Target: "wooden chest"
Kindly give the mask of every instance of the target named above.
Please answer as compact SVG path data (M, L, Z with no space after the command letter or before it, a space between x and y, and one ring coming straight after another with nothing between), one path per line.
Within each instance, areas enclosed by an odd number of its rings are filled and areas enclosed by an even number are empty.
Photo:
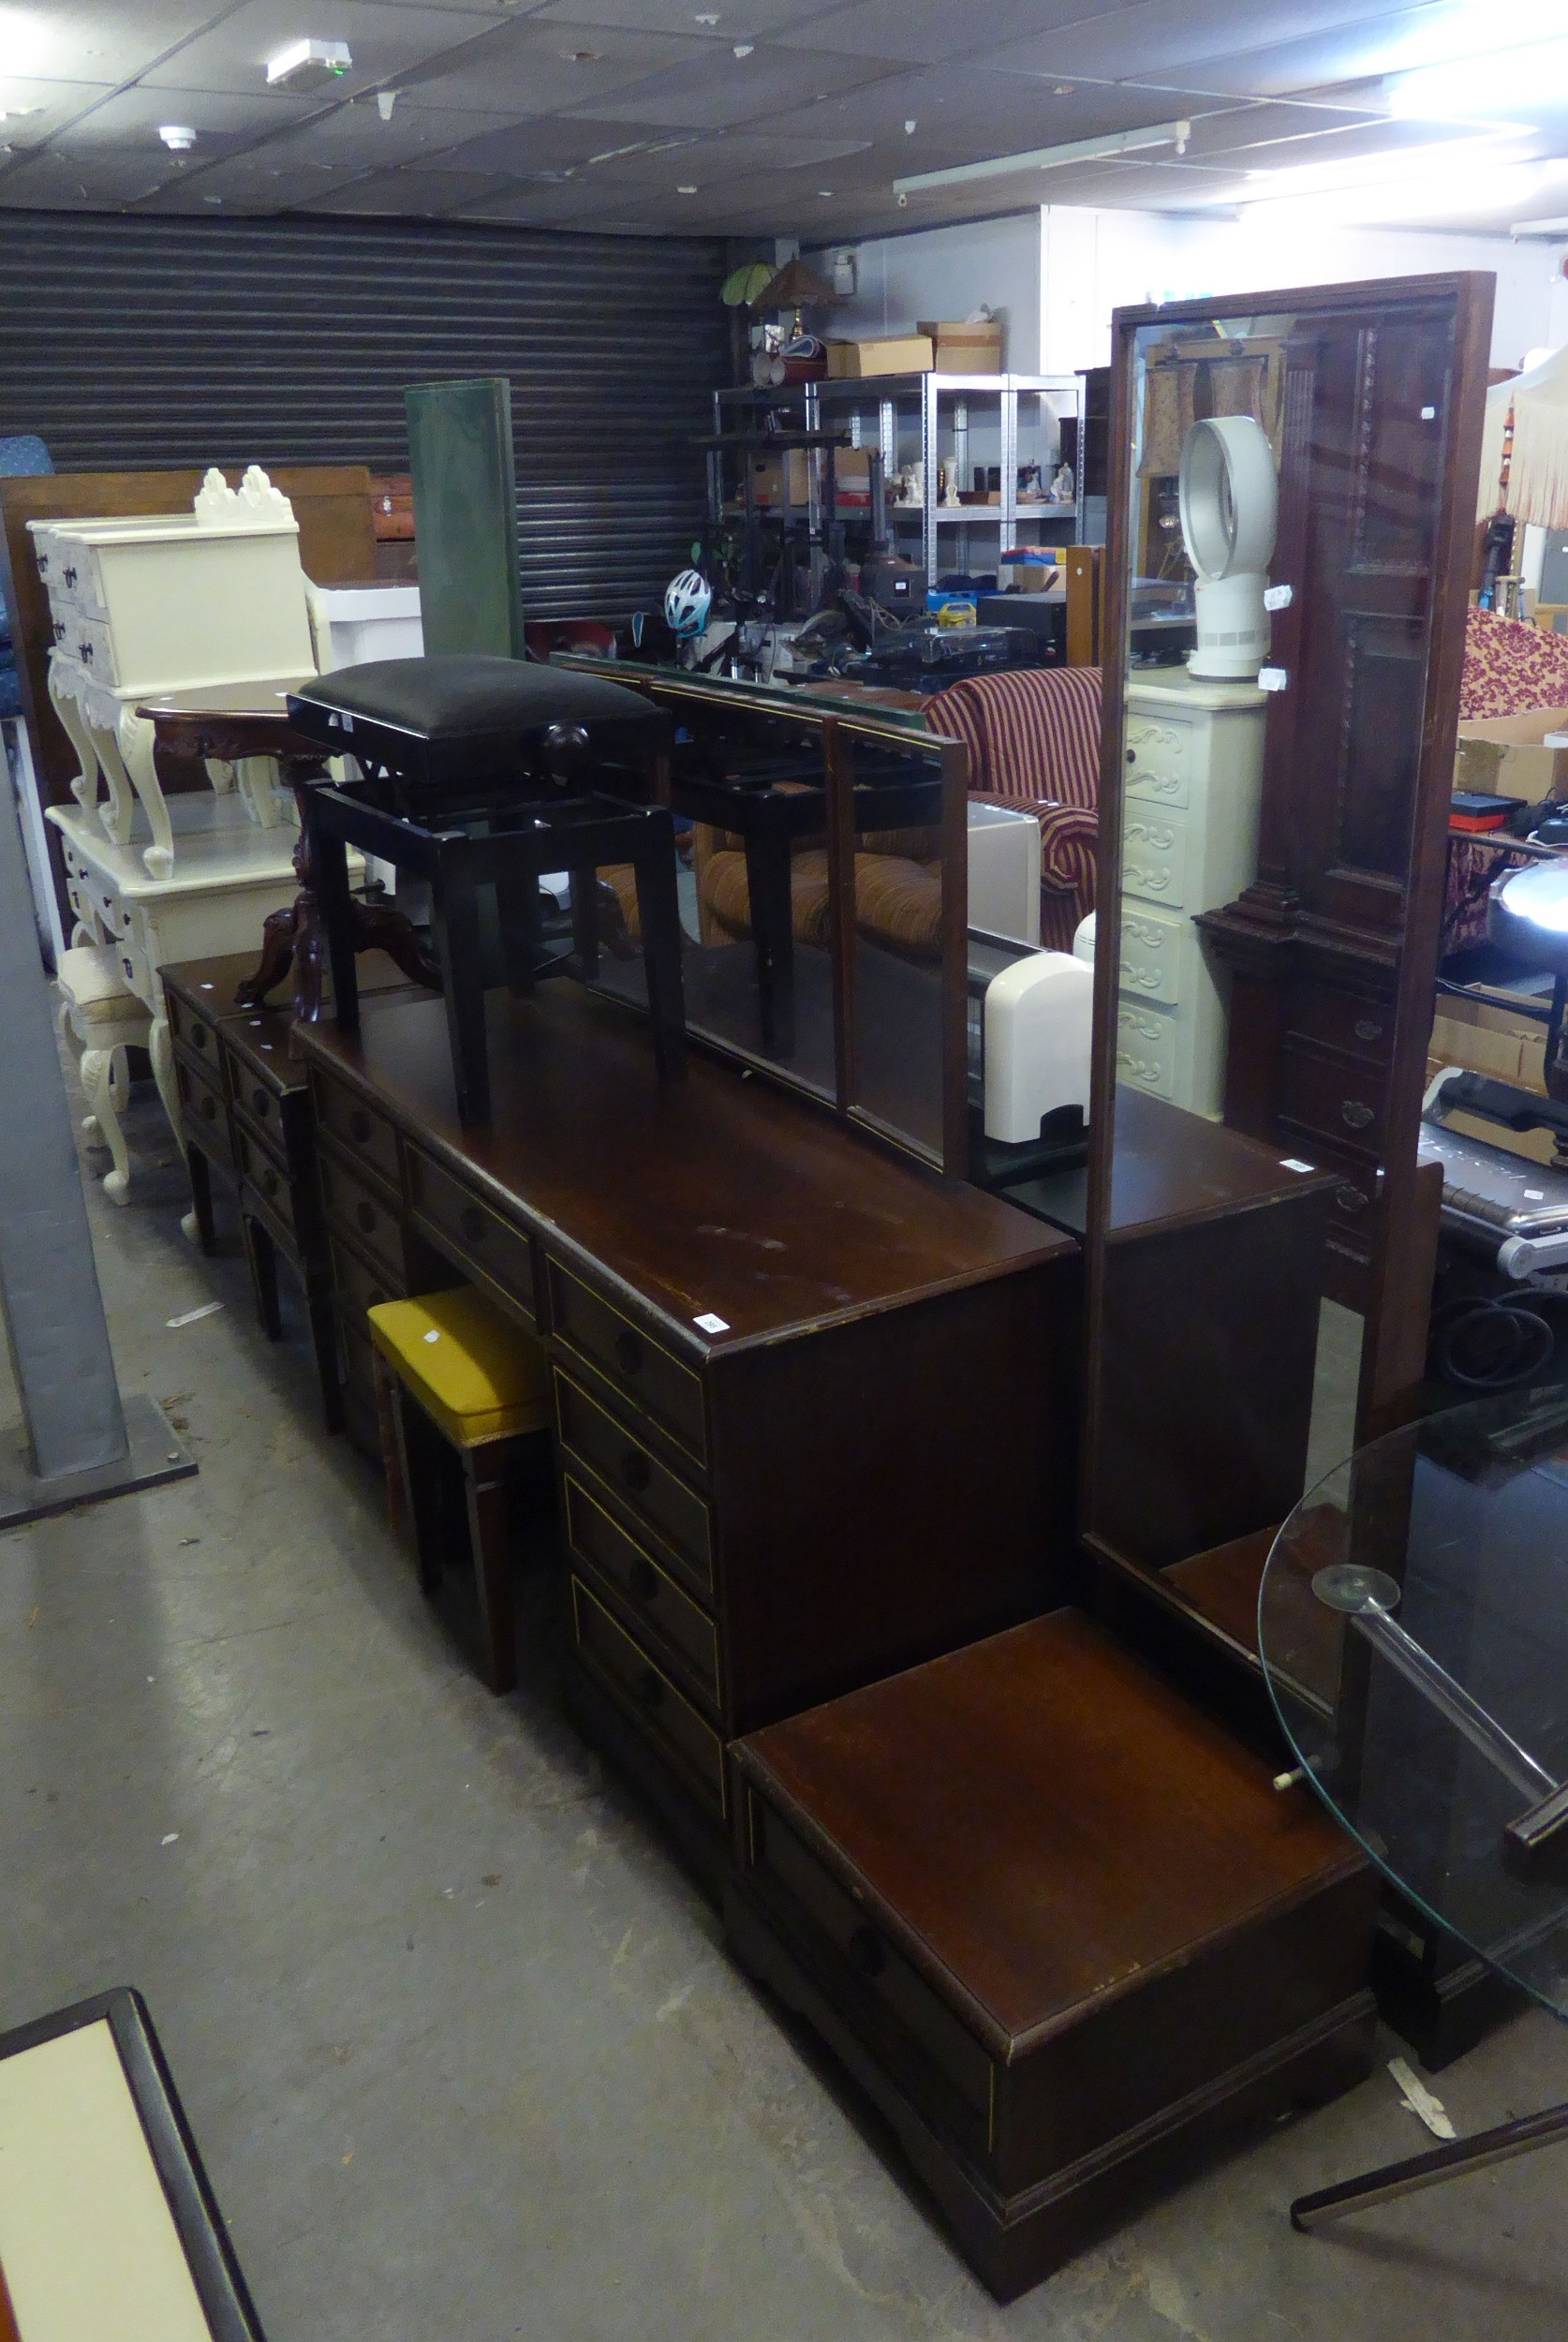
M1266 1766L1075 1611L1058 1611L749 1736L734 1748L739 1868L726 1896L726 1934L738 1960L807 2018L882 2110L978 2273L1004 2299L1046 2275L1221 2126L1324 2098L1365 2076L1372 2055L1372 1999L1366 1986L1376 1899L1371 1869L1303 1789L1276 1793Z

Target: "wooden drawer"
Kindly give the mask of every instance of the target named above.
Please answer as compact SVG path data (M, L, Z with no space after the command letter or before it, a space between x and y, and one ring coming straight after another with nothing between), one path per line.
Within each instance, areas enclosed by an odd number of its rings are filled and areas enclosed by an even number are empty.
M404 1254L401 1218L398 1209L389 1203L382 1189L348 1168L324 1145L317 1153L321 1193L327 1220L342 1230L361 1251L365 1252L393 1278L401 1282L404 1272Z
M1125 810L1122 869L1125 893L1179 910L1184 902L1185 884L1186 824L1182 815L1130 804Z
M1190 723L1138 713L1130 708L1126 716L1124 734L1127 799L1186 807L1190 800L1193 733Z
M333 1239L329 1246L334 1294L341 1315L361 1329L362 1339L369 1339L362 1329L367 1310L387 1301L407 1297L405 1282L380 1266L373 1266L342 1241Z
M570 1579L573 1644L582 1662L619 1707L688 1781L704 1804L723 1819L728 1809L723 1742L650 1654L614 1619L579 1577Z
M227 1046L223 1055L225 1080L229 1094L270 1148L286 1159L287 1150L286 1101L274 1087L259 1077Z
M636 1520L646 1523L661 1542L674 1548L703 1585L711 1586L713 1540L711 1517L706 1503L655 1457L644 1445L557 1368L555 1376L558 1429L561 1442L612 1489Z
M1169 1006L1178 1005L1181 992L1181 959L1191 923L1185 919L1166 916L1130 901L1122 906L1119 980L1123 990Z
M417 1149L408 1149L407 1161L410 1202L437 1247L460 1259L482 1284L493 1285L504 1298L520 1307L531 1324L537 1321L533 1253L529 1238L476 1197L456 1179Z
M620 1311L599 1297L560 1265L551 1260L547 1267L552 1329L556 1338L579 1352L624 1393L638 1414L646 1414L699 1460L706 1462L707 1445L704 1396L701 1375L677 1358Z
M1281 1053L1280 1117L1298 1129L1374 1158L1382 1149L1385 1106L1384 1077L1381 1073L1301 1053L1288 1047Z
M331 1134L349 1154L369 1166L394 1189L401 1187L397 1135L392 1121L362 1103L355 1094L312 1069L311 1085L319 1127Z
M988 2146L995 2074L991 2057L901 1953L868 1920L860 1902L824 1869L805 1843L754 1790L747 1789L746 1821L748 1866L771 1879L798 1916L827 1939L834 1951L927 2056L982 2126L975 2145Z
M1291 1035L1382 1064L1390 1060L1395 1019L1393 1005L1352 992L1317 985L1294 986L1288 1001L1287 1023Z
M194 1009L175 990L165 988L165 1000L168 1018L173 1038L209 1069L213 1079L220 1079L220 1040L216 1026Z
M275 1172L267 1164L264 1175L274 1183L270 1189L243 1175L240 1183L240 1207L243 1215L260 1225L272 1240L278 1254L288 1262L303 1283L307 1273L288 1206L288 1198L287 1184L279 1180Z
M71 656L79 660L89 675L97 682L111 685L119 681L111 627L105 620L90 617L80 612L67 625L66 644Z
M721 1706L718 1640L713 1622L645 1549L633 1539L570 1470L563 1475L568 1540L573 1557L608 1580L640 1623L639 1631L661 1647L706 1703L716 1711Z
M1158 1008L1123 1000L1118 1006L1117 1077L1161 1098L1174 1098L1177 1035L1175 1019Z
M182 1053L176 1053L174 1063L175 1081L182 1104L182 1117L192 1141L206 1158L231 1170L235 1167L228 1108L216 1085L207 1080Z
M279 1166L242 1117L236 1114L231 1126L237 1167L249 1187L258 1193L273 1216L284 1225L292 1240L297 1242L298 1234L291 1184L286 1170Z

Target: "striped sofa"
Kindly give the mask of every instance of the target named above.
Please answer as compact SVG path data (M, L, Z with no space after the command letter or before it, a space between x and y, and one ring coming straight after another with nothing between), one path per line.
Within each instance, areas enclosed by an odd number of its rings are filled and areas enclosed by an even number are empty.
M1009 670L964 678L939 693L925 710L927 728L963 742L970 754L970 795L985 802L1032 808L1040 821L1043 852L1041 941L1046 947L1069 950L1077 924L1094 908L1101 732L1102 675L1098 666Z

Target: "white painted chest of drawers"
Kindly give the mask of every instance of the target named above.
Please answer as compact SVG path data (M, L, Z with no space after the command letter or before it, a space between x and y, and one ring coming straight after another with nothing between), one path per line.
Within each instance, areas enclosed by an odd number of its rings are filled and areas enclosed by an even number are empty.
M1266 696L1252 686L1204 683L1175 670L1129 681L1126 705L1120 979L1118 1007L1118 1078L1217 1120L1222 1108L1228 1008L1225 986L1192 923L1195 914L1233 900L1256 876Z

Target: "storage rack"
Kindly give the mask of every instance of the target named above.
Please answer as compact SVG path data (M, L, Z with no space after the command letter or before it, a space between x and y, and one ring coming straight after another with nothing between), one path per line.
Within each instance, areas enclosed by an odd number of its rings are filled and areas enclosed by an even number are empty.
M996 568L998 554L1026 529L1040 528L1039 542L1067 542L1077 533L1075 505L1017 502L1017 467L1029 426L1019 407L1026 400L1046 398L1058 420L1075 420L1081 412L1084 384L1079 375L956 375L936 372L829 379L776 388L743 387L717 391L714 397L714 437L726 439L759 428L766 413L799 415L806 433L830 433L850 445L880 448L884 482L918 456L924 465L925 497L919 505L898 505L888 496L884 508L890 547L918 558L931 579L948 568ZM938 502L938 466L951 461L963 480L970 477L970 440L981 433L994 441L1002 482L998 504L943 506ZM714 530L735 514L726 500L722 452L709 452L709 518ZM808 528L813 541L821 537L821 489L812 467ZM970 558L970 533L983 533ZM841 523L851 517L840 503L836 518Z

